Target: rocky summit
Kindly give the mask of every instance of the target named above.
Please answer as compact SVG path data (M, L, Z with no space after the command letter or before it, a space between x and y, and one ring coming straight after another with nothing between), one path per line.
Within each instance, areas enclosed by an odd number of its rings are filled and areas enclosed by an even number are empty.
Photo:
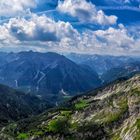
M14 123L12 123L7 126L2 128L0 134L0 139L8 139L12 140L16 139L43 140L140 140L140 75L138 74L128 79L123 78L112 83L104 87L97 90L92 91L84 95L79 96L75 97L65 104L57 108L52 109L49 111L47 111L40 115Z

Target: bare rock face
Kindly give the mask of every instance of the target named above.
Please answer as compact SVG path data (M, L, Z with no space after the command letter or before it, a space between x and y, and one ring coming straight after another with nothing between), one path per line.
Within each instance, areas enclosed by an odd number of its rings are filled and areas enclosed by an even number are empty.
M6 135L8 130L11 137L16 137L20 138L24 137L27 139L31 139L35 140L39 139L44 140L42 139L57 140L67 140L71 139L78 140L121 140L140 140L140 75L136 75L131 78L123 80L119 80L105 87L99 89L95 91L92 91L85 95L75 97L66 104L56 109L51 110L40 115L26 120L15 123L16 127L10 125L1 130L1 134Z

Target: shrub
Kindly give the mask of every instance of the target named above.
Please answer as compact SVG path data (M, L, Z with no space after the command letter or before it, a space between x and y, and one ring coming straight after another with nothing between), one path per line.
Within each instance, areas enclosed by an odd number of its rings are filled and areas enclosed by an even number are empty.
M24 140L28 138L28 134L24 133L19 133L17 137L17 139L22 140Z
M86 102L88 101L82 100L78 101L75 105L75 109L77 110L81 110L89 106L90 105Z
M69 122L67 117L66 117L61 116L57 118L53 120L52 120L48 123L48 127L47 128L49 132L58 133L67 133L68 132Z

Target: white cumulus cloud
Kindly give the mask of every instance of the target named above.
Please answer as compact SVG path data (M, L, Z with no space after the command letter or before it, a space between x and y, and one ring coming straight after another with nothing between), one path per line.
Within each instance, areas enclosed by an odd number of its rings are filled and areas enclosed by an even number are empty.
M29 19L21 18L11 18L8 23L6 23L2 25L0 25L0 32L3 34L0 34L0 38L1 42L5 43L10 42L20 42L27 41L29 42L34 41L38 41L47 42L51 41L55 42L60 40L65 37L74 37L78 32L74 29L70 23L61 21L56 22L53 20L49 18L44 15L39 16L35 14L31 14Z
M140 46L139 48L140 38L138 37L136 38L129 33L128 29L123 26L125 25L119 24L117 28L112 27L108 27L108 29L101 30L103 29L93 31L91 30L85 30L81 32L78 32L69 22L59 21L55 21L45 15L41 15L39 16L35 14L31 14L28 18L22 18L24 17L16 18L11 18L8 22L1 25L0 26L0 49L6 48L5 49L5 50L10 47L13 48L17 46L18 50L22 50L21 46L24 47L24 50L28 50L30 49L40 51L44 51L67 52L71 52L99 54L111 54L115 55L128 54L128 55L133 54L139 54L140 52Z
M0 0L0 16L8 17L13 16L15 16L26 12L26 10L29 10L27 9L32 8L36 6L36 4L35 0Z
M109 25L116 24L117 20L117 17L113 15L109 16L105 15L105 13L101 10L98 11L95 6L91 3L86 1L87 0L67 0L63 1L59 1L57 9L61 12L70 14L70 15L79 19L79 21L84 22L89 22L97 24L105 25Z

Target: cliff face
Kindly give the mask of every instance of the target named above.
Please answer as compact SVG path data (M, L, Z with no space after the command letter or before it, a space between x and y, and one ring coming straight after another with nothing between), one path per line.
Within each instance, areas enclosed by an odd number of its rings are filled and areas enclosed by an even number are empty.
M22 139L31 139L35 140L41 139L54 140L58 139L59 140L94 140L92 139L99 140L140 140L140 75L136 75L131 78L127 80L118 81L96 91L92 91L87 95L82 96L73 98L66 106L51 110L38 116L11 124L8 126L3 128L0 133L2 139L6 138L6 137Z

